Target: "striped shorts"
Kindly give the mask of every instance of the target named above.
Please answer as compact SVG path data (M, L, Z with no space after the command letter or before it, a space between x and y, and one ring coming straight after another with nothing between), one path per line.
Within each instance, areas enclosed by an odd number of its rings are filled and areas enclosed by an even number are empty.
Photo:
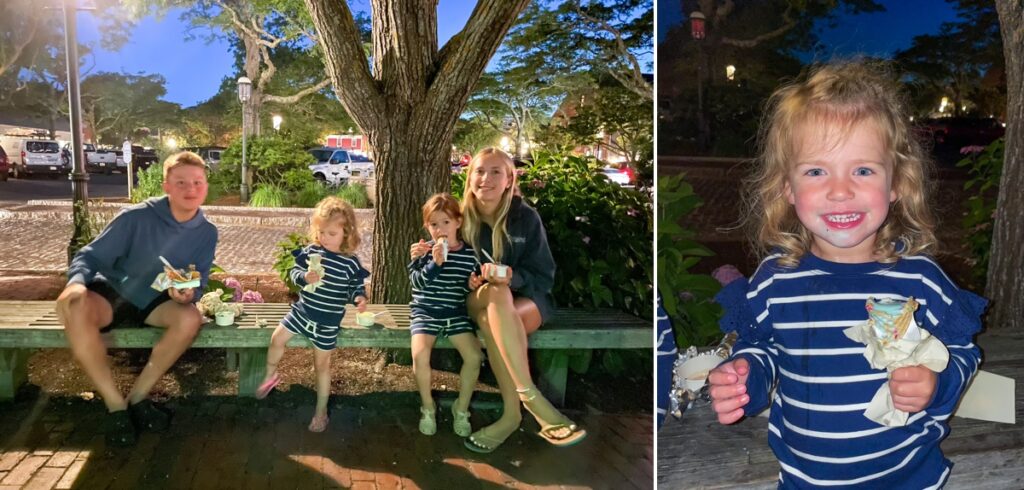
M321 324L309 319L305 315L293 309L282 319L281 323L287 330L294 334L303 336L309 340L317 349L327 351L335 349L337 344L337 337L340 329L340 325L333 325L333 326Z
M414 315L411 319L411 323L410 330L412 335L423 334L432 335L436 337L448 337L465 333L474 333L475 328L467 316L461 316L443 319L439 319L423 316Z

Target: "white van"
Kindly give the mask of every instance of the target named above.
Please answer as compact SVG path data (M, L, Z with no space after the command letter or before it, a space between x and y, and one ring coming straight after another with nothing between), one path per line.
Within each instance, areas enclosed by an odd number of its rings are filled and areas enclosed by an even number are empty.
M10 174L15 178L37 174L48 175L52 178L69 173L70 167L61 160L60 146L58 142L53 140L29 138L16 138L6 137L2 139L10 164Z

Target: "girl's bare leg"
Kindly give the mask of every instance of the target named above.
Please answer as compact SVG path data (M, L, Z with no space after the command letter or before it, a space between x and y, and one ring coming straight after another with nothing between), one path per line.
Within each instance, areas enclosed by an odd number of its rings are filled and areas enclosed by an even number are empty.
M419 393L421 397L421 406L430 410L435 410L435 406L431 391L431 380L432 372L430 364L430 356L436 339L433 335L425 334L412 335L411 345L413 362L413 371Z
M261 384L271 378L276 372L278 363L283 356L287 343L294 334L287 330L284 326L279 324L276 328L272 335L271 343L268 349L267 358L266 371L265 376Z
M487 358L497 381L503 404L503 409L500 418L490 425L478 431L495 440L504 440L518 428L521 422L520 400L515 390L515 384L503 359L495 343L491 325L489 323L487 311L488 298L485 289L489 286L485 285L469 295L467 305L470 315L479 326L485 342Z
M459 396L455 403L455 409L462 412L468 411L471 400L480 372L483 355L479 341L474 333L465 333L451 336L450 340L460 354L463 361L460 373L460 383Z
M314 364L316 376L316 390L317 396L315 412L314 416L323 416L327 414L327 409L331 388L331 377L330 362L333 351L325 351L314 348Z

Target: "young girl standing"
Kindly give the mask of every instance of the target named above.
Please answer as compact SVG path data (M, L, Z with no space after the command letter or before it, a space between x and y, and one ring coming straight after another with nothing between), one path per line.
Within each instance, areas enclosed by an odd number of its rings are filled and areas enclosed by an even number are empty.
M434 194L422 208L424 226L432 238L431 242L420 241L411 245L410 253L412 261L408 266L412 287L411 322L413 370L422 401L419 429L424 435L432 435L436 432L435 405L431 393L430 355L437 337L448 337L463 359L461 371L459 396L452 407L454 433L465 438L471 434L468 406L479 375L482 358L482 350L466 310L466 296L472 291L468 280L479 264L472 249L460 239L459 230L463 219L458 202L450 194Z
M826 487L906 489L941 488L948 479L951 466L938 445L949 432L948 419L978 366L980 354L971 337L978 332L985 300L957 287L927 253L935 246L934 223L926 196L925 157L908 126L909 117L894 82L874 66L857 62L822 66L802 82L783 87L772 96L761 137L760 168L751 183L748 215L754 224L757 247L768 254L750 280L735 280L717 296L727 311L721 327L740 333L731 359L714 370L709 379L714 409L723 425L760 412L771 404L769 442L781 465L780 488L813 488ZM864 356L864 345L847 338L842 331L867 320L867 298L914 299L920 304L913 321L947 345L949 365L938 374L922 366L901 367L890 373L872 368ZM863 415L874 394L887 380L895 408L910 414L906 426L886 427Z
M347 303L354 303L360 313L366 310L365 281L369 274L353 254L360 242L353 209L348 203L332 195L319 202L312 213L309 236L313 244L293 252L295 264L290 273L291 279L301 287L299 301L293 304L291 310L274 331L267 356L266 377L256 393L258 399L264 399L282 380L276 371L288 340L294 335L303 335L314 345L317 401L314 415L308 427L311 432L323 432L328 424L327 405L330 392L330 361ZM310 267L311 258L318 256L323 275Z

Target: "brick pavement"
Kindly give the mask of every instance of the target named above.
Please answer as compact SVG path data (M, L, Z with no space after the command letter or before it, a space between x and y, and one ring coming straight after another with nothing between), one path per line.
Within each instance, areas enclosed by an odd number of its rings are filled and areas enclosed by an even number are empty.
M71 207L65 203L48 203L11 206L0 211L0 236L5 246L0 247L0 271L63 272L66 268L66 251L72 232ZM217 225L220 234L215 263L231 274L273 274L272 266L277 252L276 244L290 233L306 230L306 211L285 210L259 210L217 207L204 209L209 219ZM373 220L373 210L356 210L363 241L356 253L366 269L371 267L371 243ZM110 217L122 207L107 203L92 207L96 214Z
M312 412L312 392L307 404L284 402L272 395L266 402L211 396L176 399L167 405L175 411L172 427L164 434L145 433L133 449L106 448L102 435L103 407L99 401L23 394L18 403L0 406L0 410L0 488L66 489L169 488L310 488L355 488L380 489L450 488L467 489L514 488L581 488L644 489L653 487L652 421L648 414L571 414L586 426L591 435L578 447L556 449L530 433L538 427L525 412L523 429L492 455L477 455L462 448L462 440L449 431L450 416L439 421L439 434L429 438L418 434L416 408L399 406L382 409L362 409L358 397L333 400L332 422L324 434L313 434L304 429ZM473 413L474 427L493 419L492 413Z

